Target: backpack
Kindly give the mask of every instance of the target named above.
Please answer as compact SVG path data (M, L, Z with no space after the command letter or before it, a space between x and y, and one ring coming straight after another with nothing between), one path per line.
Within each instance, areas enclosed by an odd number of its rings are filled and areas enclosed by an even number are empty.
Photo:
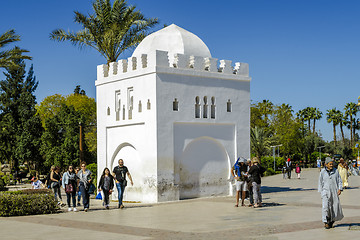
M298 165L296 168L296 173L300 173L300 167Z

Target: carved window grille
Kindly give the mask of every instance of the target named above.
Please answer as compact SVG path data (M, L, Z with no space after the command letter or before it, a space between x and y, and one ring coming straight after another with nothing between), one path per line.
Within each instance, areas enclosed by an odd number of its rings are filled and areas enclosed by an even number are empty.
M215 97L212 97L211 100L211 118L214 119L215 119L216 108L215 101Z
M204 96L204 100L203 98L204 102L203 109L203 118L208 118L208 107L207 100L207 96Z
M173 102L173 111L178 111L179 107L179 103L176 97Z
M138 112L142 112L142 104L140 99L138 106Z
M232 112L232 104L230 100L231 99L228 99L227 106L227 112Z
M200 98L197 96L195 99L195 118L200 118L200 105L201 107L200 102Z

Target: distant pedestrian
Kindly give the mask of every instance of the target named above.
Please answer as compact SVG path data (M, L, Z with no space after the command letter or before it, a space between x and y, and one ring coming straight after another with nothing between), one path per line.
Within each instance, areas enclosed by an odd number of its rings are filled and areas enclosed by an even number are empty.
M244 202L246 193L247 189L248 191L247 184L247 165L245 164L246 160L243 158L238 158L234 165L231 169L231 173L234 178L235 178L236 190L236 203L235 207L239 207L239 199L241 195L241 206L245 206Z
M132 178L126 166L124 166L124 162L123 159L119 159L118 163L119 165L114 168L112 174L115 179L116 185L118 192L118 208L124 208L123 202L122 201L125 188L127 185L126 175L127 175L131 183L132 186L133 184Z
M76 193L77 199L77 206L81 206L81 193L80 188L78 183L77 185ZM79 166L78 168L77 166L75 169L75 174L77 175L80 170Z
M341 194L342 188L342 181L340 175L338 171L334 166L334 162L331 158L327 157L325 161L325 166L320 173L319 179L318 190L321 194L322 202L322 220L324 223L326 229L332 228L335 221L339 221L343 218L343 214L342 209L340 203L339 195Z
M319 169L319 173L321 171L322 163L320 158L318 156L317 161L317 168Z
M344 160L345 159L341 158L337 168L341 178L342 182L342 187L346 189L349 185L348 180L349 168L347 164Z
M86 169L86 164L87 163L83 162L81 164L81 169L77 174L78 179L79 177L79 187L82 195L84 211L87 212L89 208L90 202L90 195L88 191L91 183L91 174L92 174L90 170Z
M287 177L287 172L286 165L284 165L282 169L283 179L286 179Z
M296 164L295 171L296 175L297 173L297 178L300 179L301 168L299 164Z
M72 165L71 164L68 168L68 172L67 170L63 175L62 182L62 187L64 188L67 198L68 211L72 211L77 212L76 203L76 197L77 181L77 177L75 173L74 169ZM72 201L72 208L71 206L71 199Z
M261 177L265 171L265 169L261 166L259 161L257 157L254 157L252 161L252 165L253 164L248 173L249 174L251 174L252 178L252 182L254 201L254 207L261 207L262 205L261 186Z
M41 189L41 187L45 187L45 186L37 177L33 177L31 185L32 185L32 189Z
M57 165L54 170L54 171L51 172L50 176L51 184L51 188L53 189L55 197L55 200L56 202L57 200L59 205L61 204L61 205L63 204L61 195L61 191L60 187L62 178L60 173L60 169ZM58 201L58 197L60 200Z
M250 202L248 206L251 207L255 206L254 205L253 191L252 184L252 178L251 174L248 173L247 177L247 183L249 198L249 202ZM251 160L249 159L247 162L247 172L249 172L250 168L251 168L252 164Z
M110 174L110 170L107 168L105 168L100 179L98 191L101 192L102 190L104 199L103 198L104 205L106 209L109 209L109 196L112 192L112 190L114 186L114 179L112 175Z
M291 179L292 163L291 160L292 159L288 158L286 164L287 173L288 179Z
M45 186L49 189L51 189L51 184L52 182L50 178L51 174L54 172L55 168L55 166L51 166L50 170L51 171L47 174L45 182Z

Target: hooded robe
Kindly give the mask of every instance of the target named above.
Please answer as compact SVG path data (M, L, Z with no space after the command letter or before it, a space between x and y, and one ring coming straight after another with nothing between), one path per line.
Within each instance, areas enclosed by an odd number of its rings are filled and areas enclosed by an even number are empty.
M338 221L342 219L343 215L338 194L337 195L338 190L342 190L342 181L338 171L335 167L330 171L325 168L320 171L318 190L321 194L322 202L322 220L324 223Z

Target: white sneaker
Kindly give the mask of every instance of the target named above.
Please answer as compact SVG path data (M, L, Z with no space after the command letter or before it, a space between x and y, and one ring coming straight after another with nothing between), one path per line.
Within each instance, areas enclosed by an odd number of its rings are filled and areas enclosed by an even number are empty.
M68 209L69 212L73 210L72 209L71 207L69 208Z
M73 211L76 212L78 211L77 208L74 208Z

